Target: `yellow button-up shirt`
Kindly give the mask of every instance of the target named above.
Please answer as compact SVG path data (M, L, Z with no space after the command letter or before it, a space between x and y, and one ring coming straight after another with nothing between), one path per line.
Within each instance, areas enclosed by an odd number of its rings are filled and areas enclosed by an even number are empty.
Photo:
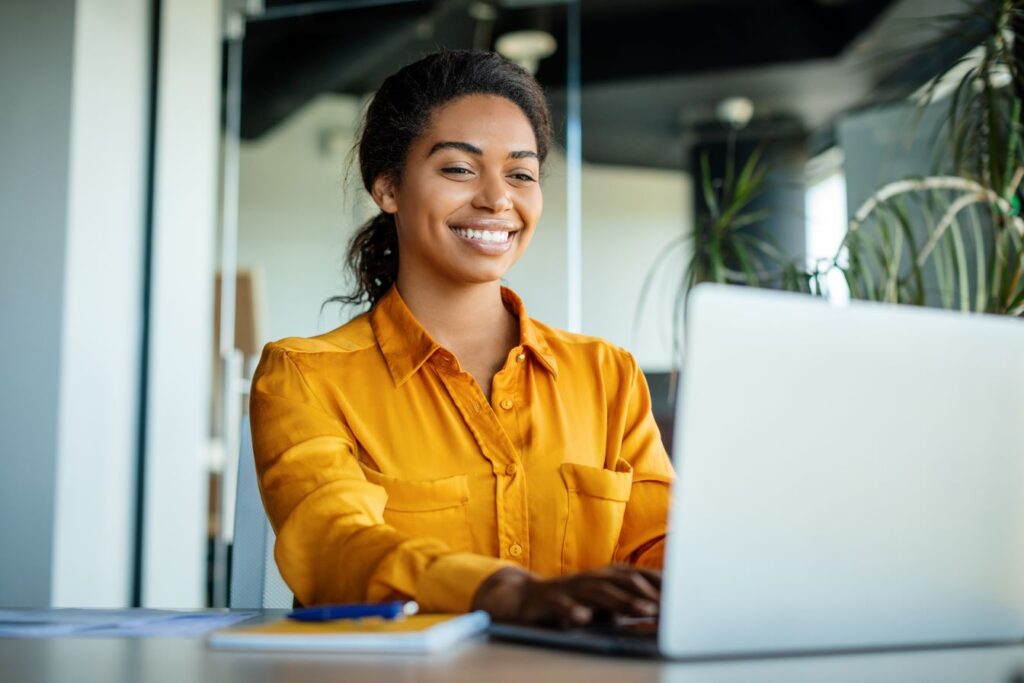
M514 564L546 576L572 573L617 561L661 567L672 468L653 419L647 383L631 354L601 339L556 330L529 318L518 296L502 287L503 304L520 320L520 341L493 379L490 405L473 377L461 368L457 357L430 338L393 287L371 311L330 332L314 338L291 338L266 345L253 382L250 409L257 472L263 501L276 535L275 557L282 576L302 604L412 598L431 611L466 611L481 581L500 568Z

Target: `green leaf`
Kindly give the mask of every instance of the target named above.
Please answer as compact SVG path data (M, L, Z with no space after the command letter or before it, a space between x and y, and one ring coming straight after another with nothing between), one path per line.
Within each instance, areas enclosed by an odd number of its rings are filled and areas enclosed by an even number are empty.
M747 188L758 185L761 178L763 178L764 170L759 165L762 154L761 147L755 149L745 163L736 184L736 188Z
M971 231L975 254L975 299L974 310L980 313L986 311L988 303L987 294L986 247L976 205L971 205L969 212L969 216L971 220Z
M914 234L914 226L910 218L906 205L905 196L901 195L897 200L891 204L892 211L905 235L910 256L911 277L914 285L913 294L908 294L907 301L921 306L925 305L925 290L923 273L917 262L919 253L916 238Z
M952 238L958 276L958 288L960 303L960 309L963 313L971 311L970 300L970 289L968 268L965 247L960 225L958 219L954 219L949 231Z
M1006 270L1006 261L1008 248L1012 248L1012 244L1008 245L1004 245L1004 241L1009 241L1009 238L1003 233L997 232L994 241L994 246L992 272L990 287L990 299L996 302L1000 302L1005 301L1001 295L1003 282Z
M728 197L730 197L733 191L733 183L735 179L735 154L736 132L730 130L727 147L726 162L726 168L723 189L723 193L724 203L728 203Z
M1015 98L1012 104L1012 111L1009 123L1009 132L1008 149L1003 174L1004 182L999 194L1004 198L1012 197L1016 202L1016 188L1010 186L1014 173L1014 169L1016 158L1016 151L1020 142L1018 127L1021 113L1021 101ZM1019 202L1016 203L1013 215L1017 215L1019 208Z
M708 155L705 151L701 156L701 180L704 199L709 211L714 219L718 218L720 214L719 205L713 187L713 182Z
M713 237L709 245L709 263L713 282L724 283L725 281L723 270L724 264L721 253L720 244L717 237Z
M747 280L747 284L755 287L760 284L760 279L756 272L749 254L746 247L741 240L734 240L733 245L737 258L740 263Z
M927 258L925 264L930 260L934 267L942 306L947 309L952 307L952 281L949 275L953 265L947 261L947 254L942 247L941 241ZM936 232L938 227L930 204L932 200L937 203L943 203L942 191L936 191L924 197L921 203L921 208L928 237L928 242Z

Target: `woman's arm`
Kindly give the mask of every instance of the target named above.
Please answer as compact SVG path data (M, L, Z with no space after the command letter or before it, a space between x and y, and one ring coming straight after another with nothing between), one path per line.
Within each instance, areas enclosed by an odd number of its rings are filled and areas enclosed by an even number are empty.
M675 475L652 413L650 394L646 379L632 355L627 353L631 386L626 396L625 423L618 457L629 463L633 470L633 481L615 554L615 561L660 570L662 566L670 495L670 487Z
M355 438L342 418L325 409L300 371L301 354L271 344L264 351L252 387L250 409L257 474L266 511L277 534L275 557L282 576L302 605L381 600L399 597L416 599L424 610L460 612L469 609L478 586L491 574L512 563L480 555L453 552L439 539L406 537L382 520L387 496L383 488L367 481L357 461Z

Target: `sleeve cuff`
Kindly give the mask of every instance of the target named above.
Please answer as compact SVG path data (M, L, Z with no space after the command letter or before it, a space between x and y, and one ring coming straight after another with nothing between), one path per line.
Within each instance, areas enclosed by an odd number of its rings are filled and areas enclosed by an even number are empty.
M520 566L511 561L469 553L453 553L438 557L421 576L416 588L415 598L423 611L441 613L460 613L469 611L476 592L484 580L500 569L510 566Z

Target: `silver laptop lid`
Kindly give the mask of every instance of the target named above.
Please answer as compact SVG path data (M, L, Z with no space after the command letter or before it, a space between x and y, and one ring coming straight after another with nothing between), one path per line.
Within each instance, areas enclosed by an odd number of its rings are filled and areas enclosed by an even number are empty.
M755 653L1024 639L1024 321L864 303L840 310L807 296L702 284L689 300L686 355L674 448L678 477L671 514L659 646L669 656Z

